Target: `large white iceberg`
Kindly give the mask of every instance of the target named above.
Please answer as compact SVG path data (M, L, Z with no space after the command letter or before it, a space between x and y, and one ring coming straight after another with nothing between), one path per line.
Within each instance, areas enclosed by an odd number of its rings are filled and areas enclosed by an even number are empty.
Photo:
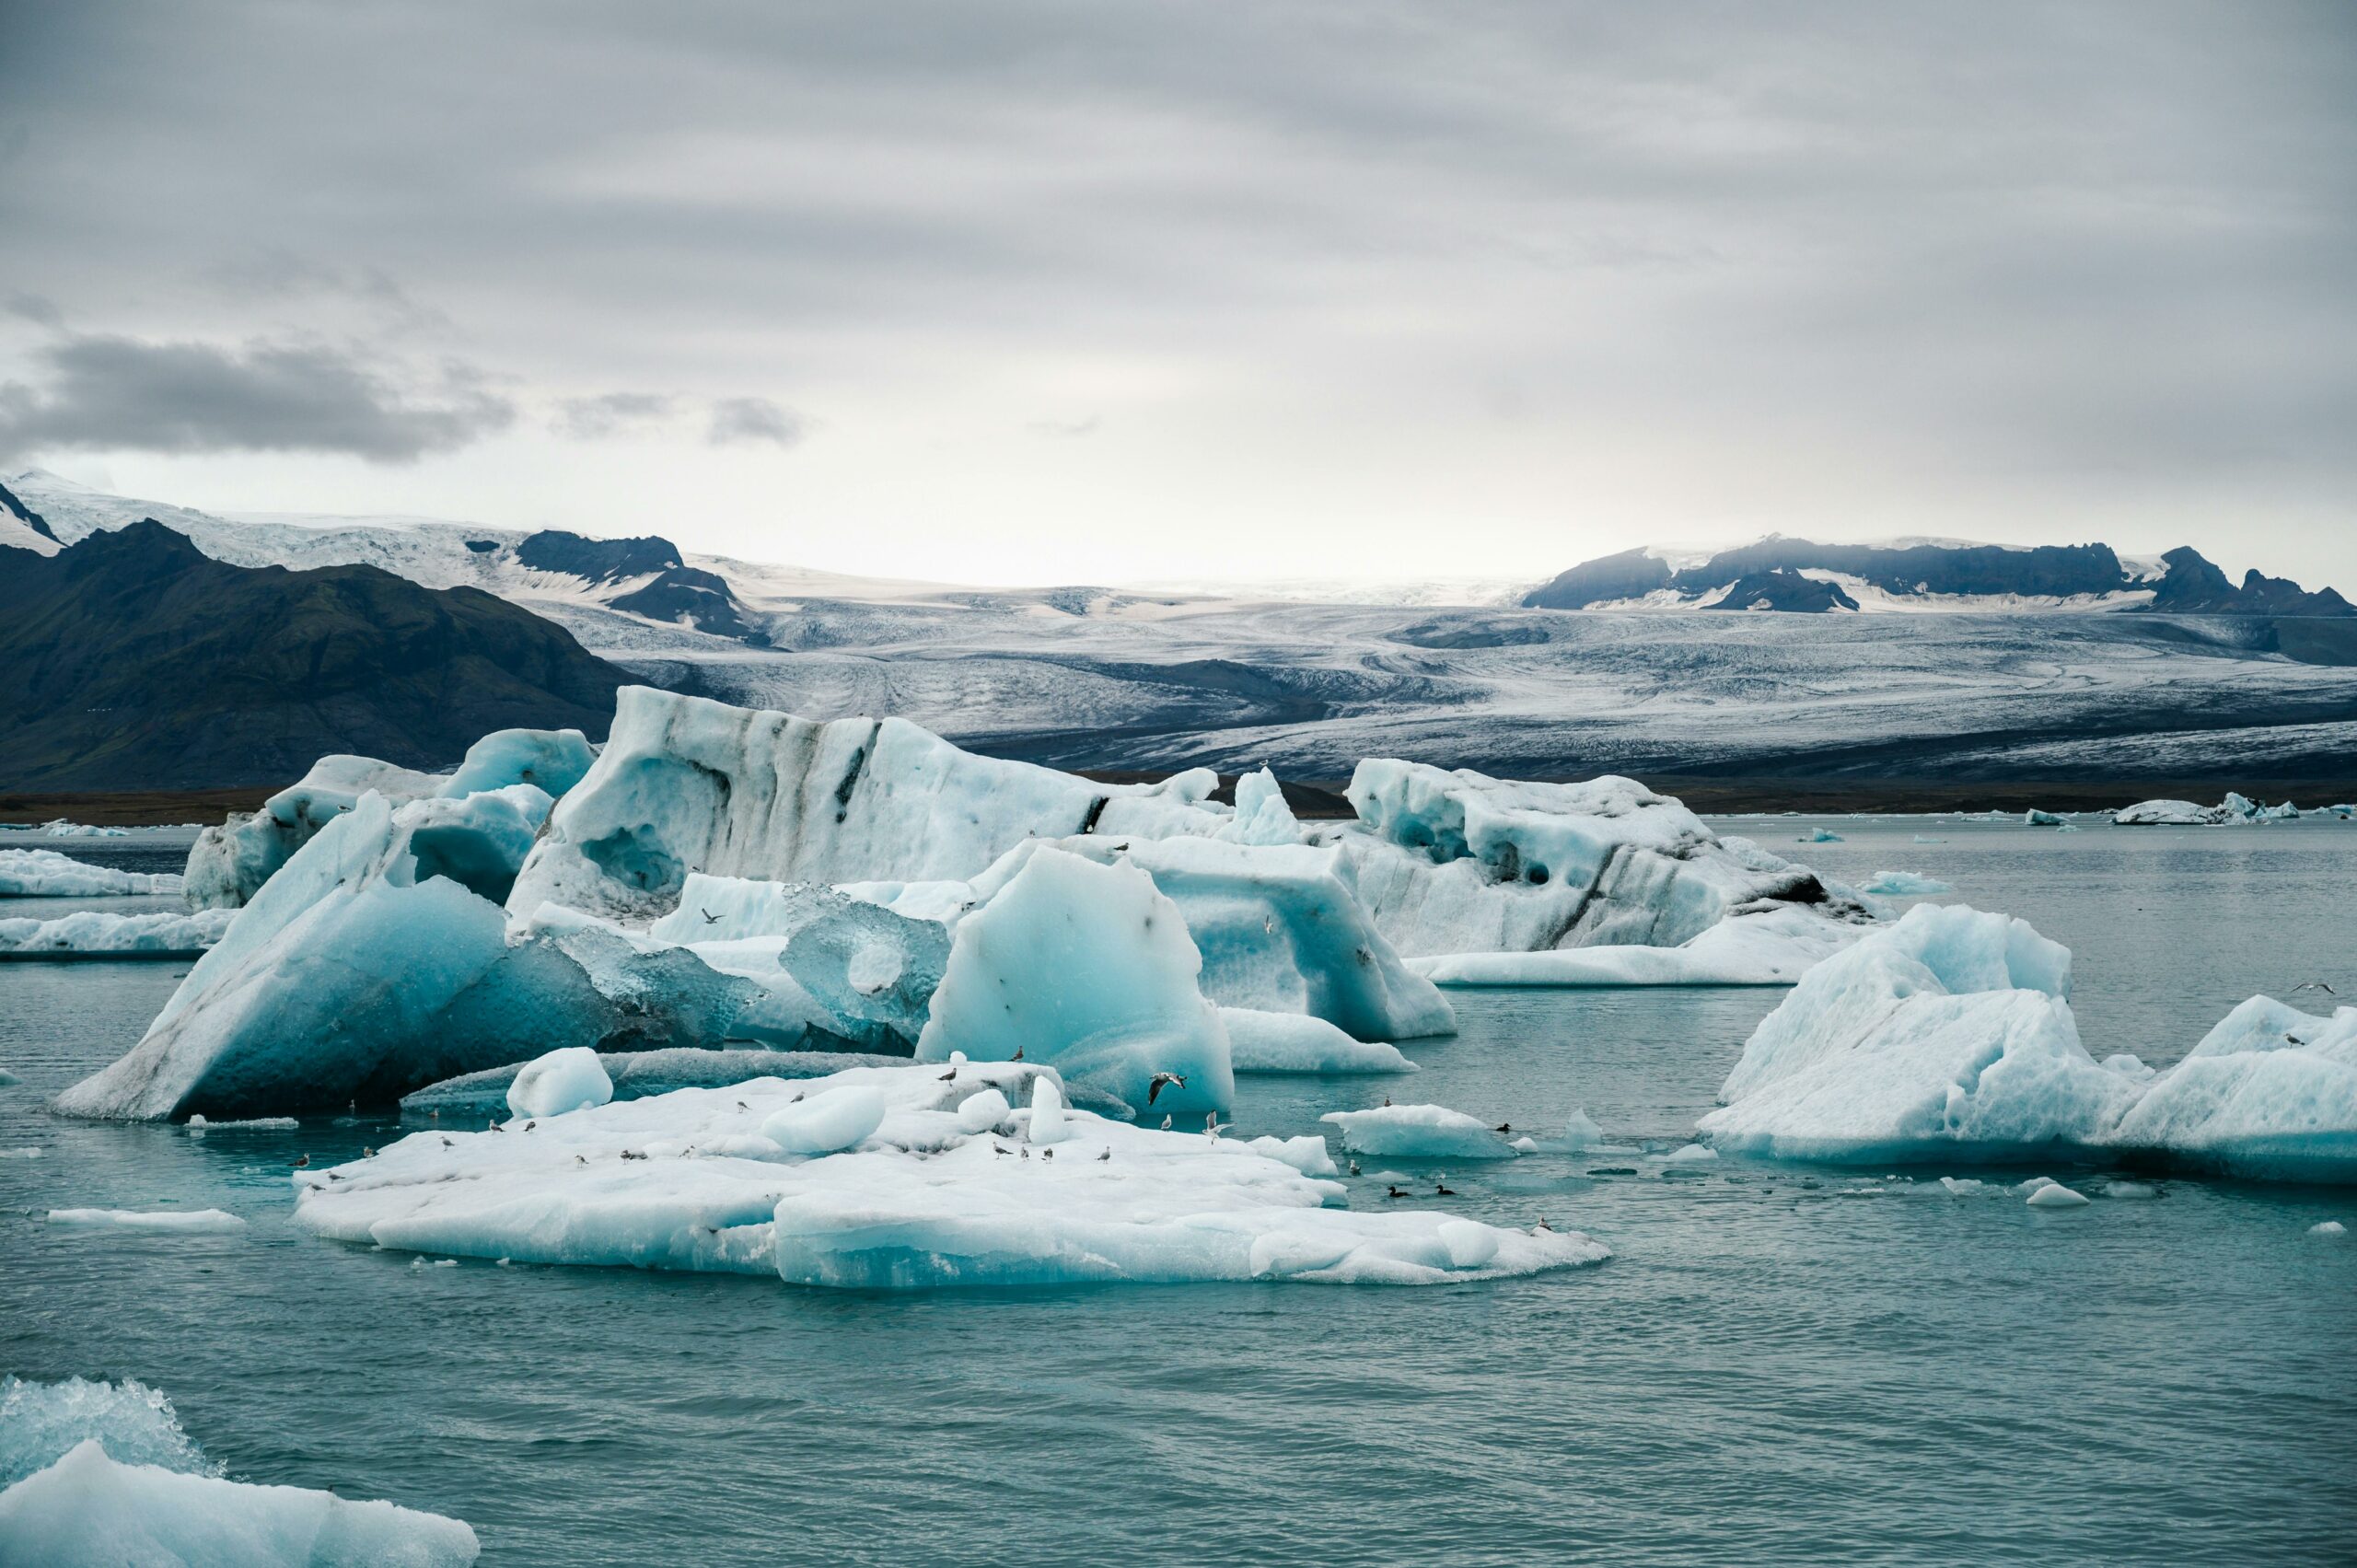
M189 915L168 911L132 914L87 910L52 920L0 919L0 958L178 958L197 956L218 942L226 931L235 912L227 910L202 910Z
M79 861L56 851L0 849L0 897L56 897L77 898L172 894L183 891L182 878L175 874L131 872Z
M2135 1097L2131 1081L2098 1065L2082 1047L2068 1003L2070 952L2016 919L1958 906L1926 906L1817 965L1758 1028L1720 1092L1724 1107L1703 1117L1699 1127L1722 1150L1781 1157L1879 1163L1971 1156L2000 1159L2087 1144L2096 1139Z
M261 885L320 829L372 792L397 805L425 798L459 798L523 784L558 798L577 783L594 761L595 751L580 731L511 729L488 734L470 748L458 769L447 775L418 772L365 757L339 754L320 758L299 782L272 796L256 814L233 814L226 823L203 830L191 852L186 872L188 895L196 908L238 908L251 900Z
M1330 1283L1427 1283L1517 1274L1601 1260L1607 1250L1578 1233L1504 1229L1431 1211L1348 1212L1343 1189L1229 1139L1136 1126L1066 1107L1056 1142L1035 1145L1024 1134L1033 1080L1049 1071L1026 1062L854 1069L823 1081L754 1080L720 1090L691 1089L575 1112L525 1132L416 1134L336 1170L298 1172L297 1223L323 1236L395 1249L536 1261L768 1273L796 1284L890 1289L1099 1281L1296 1280ZM761 1132L796 1100L844 1089L872 1090L885 1107L877 1127L848 1151L796 1157ZM983 1116L961 1120L960 1109L985 1101Z
M412 1568L455 1568L476 1562L481 1548L470 1527L459 1521L377 1501L353 1501L325 1491L241 1483L224 1479L181 1430L168 1400L136 1382L34 1384L11 1377L0 1389L0 1562L61 1568L121 1568L127 1564L183 1564L224 1568L352 1568L392 1563Z

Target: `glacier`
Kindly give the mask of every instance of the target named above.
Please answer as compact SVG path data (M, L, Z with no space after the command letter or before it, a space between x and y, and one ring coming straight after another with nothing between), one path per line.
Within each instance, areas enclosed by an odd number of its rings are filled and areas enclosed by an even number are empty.
M183 892L183 877L174 874L130 872L79 861L56 851L0 849L0 897L47 897L81 898L177 894Z
M1358 1214L1341 1207L1344 1190L1231 1139L1144 1128L1066 1106L1055 1142L1037 1144L1023 1131L1040 1105L1034 1086L1054 1071L1030 1063L966 1063L848 1070L820 1082L754 1079L722 1090L690 1089L573 1112L523 1131L416 1134L332 1171L296 1171L297 1224L323 1237L399 1249L542 1262L745 1272L807 1286L892 1289L1085 1282L1287 1281L1409 1284L1491 1278L1598 1262L1608 1250L1578 1233L1499 1228L1434 1211ZM875 1128L842 1151L797 1156L762 1132L782 1111L851 1090L861 1119L881 1103Z
M481 1547L471 1528L459 1521L377 1501L353 1501L325 1491L238 1482L225 1478L182 1430L168 1400L136 1381L33 1383L11 1376L0 1388L0 1562L62 1568L118 1568L123 1564L185 1564L199 1568L323 1568L327 1565L403 1564L410 1568L459 1568L477 1560Z

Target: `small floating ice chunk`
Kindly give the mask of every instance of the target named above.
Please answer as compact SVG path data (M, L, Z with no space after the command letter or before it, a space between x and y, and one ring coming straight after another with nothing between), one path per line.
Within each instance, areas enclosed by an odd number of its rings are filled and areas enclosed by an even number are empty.
M192 1114L184 1124L185 1130L192 1134L201 1136L212 1132L226 1131L282 1131L298 1129L300 1124L299 1119L289 1116L212 1121L200 1114Z
M1846 842L1843 836L1823 828L1818 828L1794 841L1805 843L1827 843Z
M1941 1186L1952 1195L1961 1195L1980 1191L1985 1184L1979 1179L1943 1176L1939 1179Z
M528 1063L517 1074L506 1096L509 1109L518 1118L548 1118L611 1102L613 1083L595 1051L586 1047L570 1047L550 1051Z
M1664 1162L1667 1164L1698 1164L1715 1160L1719 1157L1716 1150L1700 1144L1689 1144L1663 1156Z
M2026 1201L2029 1206L2044 1208L2061 1208L2083 1206L2091 1202L2085 1196L2058 1182L2049 1181L2030 1194Z
M2328 1220L2311 1225L2306 1234L2322 1237L2339 1237L2346 1233L2346 1227L2340 1221Z
M1286 1139L1265 1135L1247 1141L1244 1146L1291 1167L1304 1175L1316 1178L1331 1178L1339 1174L1324 1139L1312 1133Z
M2024 825L2038 826L2064 826L2064 819L2061 815L2038 808L2031 808L2026 811L2023 820Z
M1950 884L1912 872L1902 870L1883 870L1875 873L1871 879L1861 885L1863 891L1872 894L1893 897L1935 896L1954 891Z
M1912 835L1912 842L1926 844L1937 844L1946 842L1945 839L1934 836L1921 834Z
M2125 1180L2110 1180L2101 1189L2105 1196L2110 1199L2134 1201L2157 1199L2160 1195L2158 1189L2149 1184Z
M216 1233L246 1229L244 1219L216 1208L198 1211L134 1211L95 1208L52 1209L47 1215L50 1224L75 1227L117 1229L140 1232Z
M1359 1153L1395 1156L1432 1158L1511 1159L1517 1152L1490 1126L1466 1113L1436 1105L1422 1104L1325 1113L1319 1120L1340 1127L1347 1148Z
M883 1121L888 1104L881 1091L862 1085L826 1089L775 1112L761 1123L761 1133L790 1155L820 1156L853 1148L874 1133Z
M35 1145L28 1145L4 1149L0 1149L0 1158L15 1158L27 1159L42 1157L44 1151L42 1147Z

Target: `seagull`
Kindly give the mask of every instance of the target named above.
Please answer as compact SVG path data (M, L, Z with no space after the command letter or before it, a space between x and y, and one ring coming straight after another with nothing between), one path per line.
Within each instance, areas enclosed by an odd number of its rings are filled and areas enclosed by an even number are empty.
M452 1143L446 1135L441 1138L442 1146L447 1148L456 1146Z
M1041 1156L1042 1160L1052 1160L1053 1156L1053 1151L1051 1147L1047 1149L1043 1149Z
M528 1121L524 1125L522 1131L528 1133L533 1131L536 1125L536 1121Z
M373 1147L364 1146L363 1154L365 1158L371 1158L376 1157L377 1152Z
M718 923L719 917L700 907L699 912L707 924Z
M1203 1113L1203 1135L1208 1138L1215 1138L1219 1136L1219 1112L1215 1110L1208 1110Z
M736 1102L737 1108L741 1110L749 1109L742 1099Z
M1024 1161L1028 1161L1030 1157L1028 1145L1020 1148L1020 1156Z
M956 1077L956 1070L954 1066L949 1072L940 1075L937 1081L946 1082L954 1082Z
M1004 1156L1012 1152L994 1144L993 1144L993 1150L996 1155Z
M495 1119L487 1121L487 1132L498 1132L504 1131L495 1121Z
M1024 1049L1019 1045L1010 1060L1014 1062L1021 1062L1024 1058Z
M338 1181L342 1179L341 1175L333 1170L327 1173L327 1179L331 1181Z
M1539 1216L1534 1227L1534 1233L1546 1232L1551 1232L1551 1227L1544 1216Z
M1383 1107L1387 1108L1391 1107L1393 1101L1387 1095L1384 1097L1382 1103Z
M438 1109L429 1111L430 1120L438 1123L439 1116Z
M1182 1088L1189 1083L1186 1076L1168 1072L1158 1072L1152 1076L1149 1086L1149 1107L1154 1103L1164 1087L1174 1085Z
M310 1163L310 1158L307 1152L298 1156L293 1163L295 1167L298 1168L308 1167Z
M2311 981L2293 987L2292 993L2296 994L2301 991L2312 988L2323 990L2326 993L2337 996L2337 992L2328 983L2321 981Z
M1098 1163L1109 1162L1111 1156L1111 1152L1109 1146L1101 1152L1097 1158Z
M1444 1181L1436 1181L1436 1188L1435 1196L1447 1197L1457 1195L1454 1191L1446 1188Z
M1166 1132L1173 1130L1173 1120L1171 1114L1166 1113L1159 1129Z
M576 1155L576 1163L586 1165L586 1156L580 1155Z

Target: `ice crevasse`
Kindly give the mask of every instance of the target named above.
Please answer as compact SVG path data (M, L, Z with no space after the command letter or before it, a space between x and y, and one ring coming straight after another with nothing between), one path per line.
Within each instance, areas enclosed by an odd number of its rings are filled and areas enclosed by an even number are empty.
M823 1080L761 1080L610 1104L494 1132L414 1135L336 1170L298 1172L297 1223L323 1236L395 1249L559 1263L748 1272L812 1286L894 1289L1080 1282L1286 1281L1415 1284L1524 1273L1602 1260L1607 1249L1577 1233L1499 1228L1436 1211L1359 1214L1341 1207L1344 1190L1269 1153L1204 1132L1165 1132L1097 1116L1040 1090L1054 1071L1026 1062L851 1069ZM813 1150L797 1154L766 1133L773 1126ZM1049 1106L1051 1123L1034 1139L1030 1123Z

